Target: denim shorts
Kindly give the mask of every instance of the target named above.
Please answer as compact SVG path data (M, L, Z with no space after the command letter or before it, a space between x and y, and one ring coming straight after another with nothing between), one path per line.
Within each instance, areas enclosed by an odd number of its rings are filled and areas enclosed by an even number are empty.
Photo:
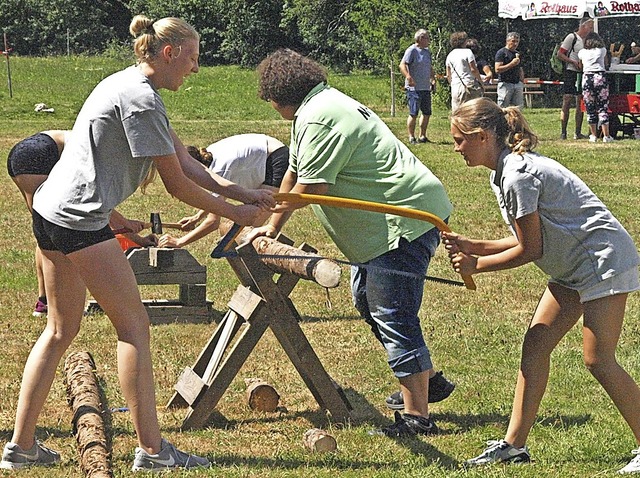
M419 111L426 116L432 116L432 102L431 91L427 90L422 90L418 91L414 90L406 90L406 92L410 116L417 116Z
M388 252L363 264L353 265L351 271L351 284L354 304L359 313L370 326L374 334L386 349L388 362L396 377L401 378L431 369L433 365L423 336L418 313L421 306L424 288L424 279L429 264L440 241L439 231L435 227L413 241L401 239L398 248Z

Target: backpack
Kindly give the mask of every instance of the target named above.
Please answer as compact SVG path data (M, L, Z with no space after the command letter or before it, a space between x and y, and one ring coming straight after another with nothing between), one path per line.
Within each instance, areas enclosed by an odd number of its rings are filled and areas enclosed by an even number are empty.
M561 47L562 41L557 43L554 48L550 60L550 64L553 71L558 74L562 76L565 64L557 55ZM572 44L567 54L568 57L573 50L577 40L577 36L574 31L573 36L574 36Z

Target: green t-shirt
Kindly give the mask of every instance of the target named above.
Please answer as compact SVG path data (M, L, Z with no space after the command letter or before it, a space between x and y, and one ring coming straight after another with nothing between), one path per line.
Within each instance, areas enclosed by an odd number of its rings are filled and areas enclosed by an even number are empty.
M297 176L297 182L303 184L329 184L328 195L376 202L426 211L444 219L450 215L452 206L441 182L391 131L375 113L352 98L324 84L319 84L307 96L295 114L290 145L290 168ZM412 241L434 227L431 223L393 215L350 209L313 205L314 212L338 247L350 261L365 262L396 248L401 237Z

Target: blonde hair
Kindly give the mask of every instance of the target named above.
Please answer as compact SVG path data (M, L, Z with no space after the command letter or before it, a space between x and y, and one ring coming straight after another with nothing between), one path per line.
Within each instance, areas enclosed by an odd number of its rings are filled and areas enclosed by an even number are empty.
M200 37L196 30L189 24L180 18L168 17L155 21L150 19L144 15L136 15L131 21L129 29L131 34L134 38L134 49L135 55L139 63L148 61L156 56L160 51L163 46L168 44L173 46L178 47L187 40L194 39L199 42Z
M522 154L531 151L536 147L538 139L531 129L526 119L520 110L516 107L500 108L493 100L482 97L465 102L452 113L451 123L458 128L463 135L468 135L484 131L493 133L497 141L508 146L513 153Z
M145 195L147 187L153 182L157 174L157 169L154 161L152 163L145 178L142 182L139 187L143 195L144 193Z

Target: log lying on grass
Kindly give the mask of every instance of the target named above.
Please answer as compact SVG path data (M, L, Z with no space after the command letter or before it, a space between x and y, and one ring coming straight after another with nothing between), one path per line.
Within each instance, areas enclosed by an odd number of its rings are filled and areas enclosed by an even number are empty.
M306 448L311 451L320 453L329 452L337 451L337 443L334 437L323 430L317 428L313 428L306 431L303 436L303 442Z
M246 395L248 404L251 409L264 412L275 412L278 406L280 396L272 385L258 378L250 378L244 380L247 385Z
M252 245L261 257L262 262L273 271L277 273L289 273L306 280L311 280L326 288L334 288L339 285L341 270L340 265L334 261L323 257L283 243L271 238L262 236L252 240ZM235 240L238 245L246 242L246 237L252 228L245 226ZM228 232L232 225L229 221L221 221L220 232L223 236ZM283 256L281 257L267 257L269 256ZM290 260L287 256L294 256Z
M94 373L95 363L91 355L87 352L74 352L69 355L65 361L64 369L68 403L73 412L72 424L78 447L79 461L86 476L90 478L112 478L113 474L111 467L109 446L102 414L103 407L97 380Z

